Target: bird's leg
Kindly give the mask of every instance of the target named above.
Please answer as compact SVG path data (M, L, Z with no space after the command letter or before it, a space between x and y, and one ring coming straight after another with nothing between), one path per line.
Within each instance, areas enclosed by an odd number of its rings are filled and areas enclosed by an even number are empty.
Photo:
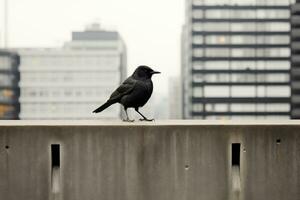
M124 109L126 114L126 119L123 119L124 122L134 122L134 120L130 120L127 112L127 108Z
M139 112L138 108L135 108L136 112L138 112L143 118L139 120L142 121L154 121L154 119L149 119L144 116L141 112Z

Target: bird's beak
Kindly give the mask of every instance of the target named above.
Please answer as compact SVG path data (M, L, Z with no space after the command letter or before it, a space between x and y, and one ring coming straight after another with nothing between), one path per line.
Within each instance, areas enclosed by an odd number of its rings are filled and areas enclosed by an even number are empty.
M156 71L152 71L151 74L160 74L162 72Z

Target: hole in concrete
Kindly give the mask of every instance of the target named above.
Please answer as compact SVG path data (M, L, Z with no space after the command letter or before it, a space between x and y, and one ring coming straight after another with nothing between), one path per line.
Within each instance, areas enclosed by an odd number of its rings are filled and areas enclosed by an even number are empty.
M9 149L9 146L7 145L4 147L7 149Z
M240 166L240 148L241 144L239 143L232 143L232 166Z
M189 165L185 165L185 170L189 170Z
M278 145L281 143L281 139L277 139L276 141L276 145L277 143Z
M52 168L56 167L60 167L60 145L58 144L52 144L51 147L51 152L52 164Z
M246 149L244 147L243 150L244 154L246 151Z
M55 194L59 193L60 189L60 145L58 144L51 144L51 157L52 175L52 192Z

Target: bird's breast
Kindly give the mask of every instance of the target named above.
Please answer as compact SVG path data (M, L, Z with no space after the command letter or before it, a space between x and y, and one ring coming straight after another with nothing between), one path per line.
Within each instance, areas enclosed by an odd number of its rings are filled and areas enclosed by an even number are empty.
M131 92L125 95L120 99L120 103L126 108L130 108L131 107L136 108L144 106L147 102L148 101L152 94L153 89L153 85L151 79L149 80L136 80L134 87Z
M146 94L150 95L149 98L151 95L153 90L153 86L152 81L149 81L145 82L138 84L140 88L141 92L142 90L144 94Z
M128 95L122 100L124 105L125 105L128 107L141 107L145 105L151 96L153 89L153 87L152 82L148 81L138 81L136 84L134 89L131 94Z

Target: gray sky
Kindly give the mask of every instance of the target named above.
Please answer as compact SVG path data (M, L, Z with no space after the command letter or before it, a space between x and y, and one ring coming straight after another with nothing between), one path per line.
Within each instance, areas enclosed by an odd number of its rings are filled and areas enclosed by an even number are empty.
M184 0L8 0L9 4L9 47L51 47L60 46L66 41L71 40L71 31L79 30L83 30L86 24L97 21L101 23L104 28L106 28L119 31L126 42L128 53L128 70L130 74L137 65L144 64L151 66L155 69L162 71L161 76L154 78L154 83L157 87L157 91L166 93L168 77L179 74L180 66L180 41L181 27L184 21ZM0 0L0 4L1 22L0 26L1 34L1 46L3 46L3 33L4 23L3 8L4 0Z

